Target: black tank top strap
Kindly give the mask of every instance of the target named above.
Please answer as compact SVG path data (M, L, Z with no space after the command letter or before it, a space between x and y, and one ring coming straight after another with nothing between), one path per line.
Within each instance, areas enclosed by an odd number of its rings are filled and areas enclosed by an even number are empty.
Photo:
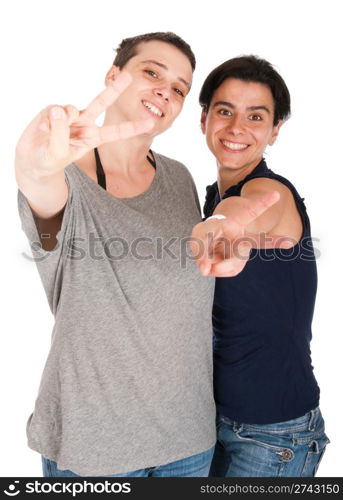
M156 161L155 161L153 153L151 149L149 149L149 153L151 154L152 158L151 157L147 155L147 159L152 166L156 169Z
M97 178L98 184L106 190L106 179L105 175L101 162L97 148L94 149L94 150L96 162L96 168Z

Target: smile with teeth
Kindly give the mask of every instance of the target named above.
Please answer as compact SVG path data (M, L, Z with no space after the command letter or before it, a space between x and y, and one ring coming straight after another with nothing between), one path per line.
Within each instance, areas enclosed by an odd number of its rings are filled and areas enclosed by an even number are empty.
M223 140L221 140L221 142L226 148L236 151L246 150L245 149L250 145L246 144L238 143L234 143Z
M162 117L164 116L163 112L157 107L148 101L142 101L143 105L153 113L153 114L157 116Z

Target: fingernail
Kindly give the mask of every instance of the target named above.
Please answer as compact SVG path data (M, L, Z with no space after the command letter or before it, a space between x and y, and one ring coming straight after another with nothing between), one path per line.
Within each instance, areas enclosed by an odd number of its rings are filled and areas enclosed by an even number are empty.
M53 109L52 107L50 114L51 118L56 119L62 119L64 115L64 111L59 107L54 107Z

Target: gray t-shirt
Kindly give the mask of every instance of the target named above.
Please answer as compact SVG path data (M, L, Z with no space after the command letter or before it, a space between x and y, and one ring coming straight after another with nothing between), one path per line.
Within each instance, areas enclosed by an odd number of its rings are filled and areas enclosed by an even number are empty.
M69 469L82 476L108 475L161 465L205 451L215 444L215 410L212 381L212 330L211 319L214 279L201 276L192 258L187 243L192 227L201 220L196 190L190 174L182 164L155 153L157 174L148 190L136 197L121 199L109 194L74 163L65 168L69 194L56 249L49 251L43 250L31 210L24 195L18 191L19 211L23 229L28 237L55 321L49 355L44 369L34 410L27 423L28 445L47 458L56 461L60 469Z

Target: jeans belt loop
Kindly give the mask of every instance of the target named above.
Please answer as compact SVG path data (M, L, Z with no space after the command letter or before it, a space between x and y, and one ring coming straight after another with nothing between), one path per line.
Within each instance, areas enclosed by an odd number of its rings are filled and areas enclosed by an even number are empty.
M314 421L316 414L315 410L311 410L310 413L310 417L308 425L308 430L310 431L314 431L315 429L315 425Z
M234 432L238 432L242 430L243 424L241 424L238 422L234 421L233 424L233 428Z

